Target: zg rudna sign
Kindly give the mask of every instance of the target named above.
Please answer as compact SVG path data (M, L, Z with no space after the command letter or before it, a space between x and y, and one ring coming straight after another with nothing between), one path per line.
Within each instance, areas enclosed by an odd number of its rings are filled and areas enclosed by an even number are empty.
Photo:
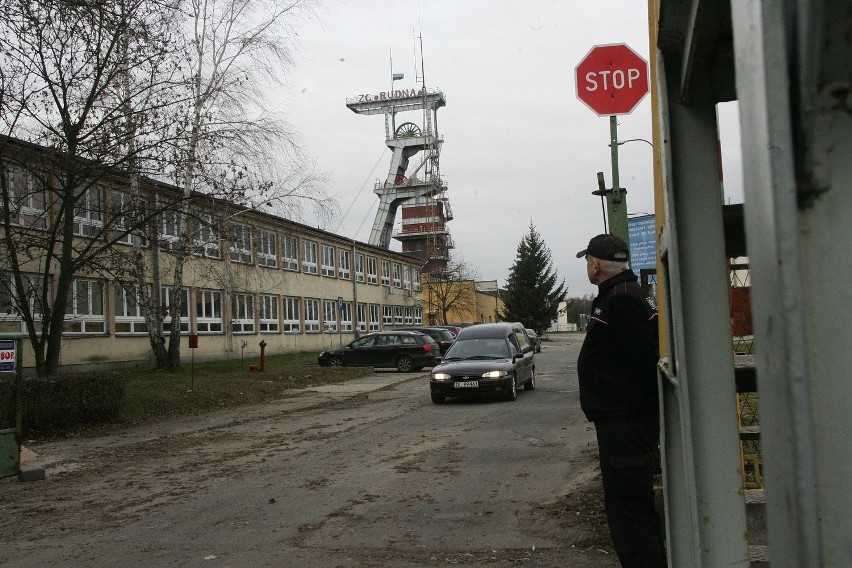
M17 342L14 340L0 340L0 372L15 372L16 356L16 346Z

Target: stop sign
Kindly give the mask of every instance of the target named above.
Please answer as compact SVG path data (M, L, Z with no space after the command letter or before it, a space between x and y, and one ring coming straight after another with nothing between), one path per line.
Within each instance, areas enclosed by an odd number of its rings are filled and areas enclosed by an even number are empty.
M649 91L648 80L647 62L625 44L613 44L593 47L575 68L577 97L599 116L630 114Z

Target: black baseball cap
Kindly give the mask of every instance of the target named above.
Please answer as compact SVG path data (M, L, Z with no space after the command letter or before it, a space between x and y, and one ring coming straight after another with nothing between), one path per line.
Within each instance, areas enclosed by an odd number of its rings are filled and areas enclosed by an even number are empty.
M603 260L612 261L629 261L629 248L625 242L618 236L611 234L599 234L590 240L587 248L577 253L576 257L581 258L587 255Z

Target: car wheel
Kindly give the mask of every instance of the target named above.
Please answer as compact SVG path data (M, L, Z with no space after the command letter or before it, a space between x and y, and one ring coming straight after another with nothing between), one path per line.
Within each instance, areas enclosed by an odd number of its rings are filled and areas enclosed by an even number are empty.
M535 389L535 369L533 369L532 372L530 379L524 384L524 389L530 391Z
M328 364L330 366L343 366L343 359L338 356L333 356L329 359Z
M515 401L517 398L517 390L516 377L513 376L511 379L510 391L506 394L505 399L507 401Z
M432 391L431 396L432 402L436 404L440 404L444 403L445 399L445 397L437 393L433 392Z
M399 372L408 372L412 371L414 366L413 361L409 355L403 355L398 358L397 362L396 367Z

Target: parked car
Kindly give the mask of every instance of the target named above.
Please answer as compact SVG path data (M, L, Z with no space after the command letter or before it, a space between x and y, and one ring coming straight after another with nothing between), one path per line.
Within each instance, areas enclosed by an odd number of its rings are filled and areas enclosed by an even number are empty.
M381 367L393 367L402 372L418 371L423 368L436 365L440 359L440 347L429 335L414 331L384 331L370 334L355 340L344 346L323 351L318 355L318 364L322 366L338 366L343 365Z
M525 328L525 331L529 337L532 344L536 353L541 352L541 338L537 335L535 331L529 328Z
M446 329L450 331L455 335L457 335L461 330L463 328L457 325L435 325L434 327L442 328Z
M509 401L516 400L519 386L527 390L535 389L535 351L521 323L487 323L463 328L439 365L432 369L430 384L431 399L435 403L443 403L446 398L476 396L497 396Z
M433 338L439 345L441 355L445 354L446 352L455 340L455 333L448 329L441 327L405 327L398 330L418 331L426 334Z

